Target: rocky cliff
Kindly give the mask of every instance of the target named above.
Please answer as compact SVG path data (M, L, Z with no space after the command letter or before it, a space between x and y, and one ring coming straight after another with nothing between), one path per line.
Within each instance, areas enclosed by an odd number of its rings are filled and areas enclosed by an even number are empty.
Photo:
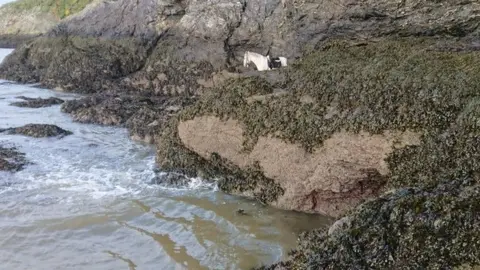
M466 254L459 252L459 246L468 246L467 236L478 233L479 220L468 215L469 207L478 188L480 171L478 122L480 78L480 4L475 1L447 0L443 1L349 0L338 1L288 0L228 0L189 1L119 0L97 2L79 14L66 18L42 37L21 46L0 66L0 77L21 82L39 82L54 89L91 94L81 100L65 102L61 109L78 121L114 125L125 125L133 138L157 144L157 164L162 170L218 180L220 189L284 209L319 213L350 220L334 235L313 231L285 263L271 267L348 269L353 268L450 268L466 264L478 264L478 251L473 243ZM240 66L245 50L289 58L289 67L267 72L250 71ZM410 245L416 252L427 239L429 245L421 257L408 263ZM442 251L442 246L451 248L451 256ZM466 229L465 233L453 232L458 226ZM445 236L445 242L434 240L440 234ZM385 238L391 231L398 234ZM410 237L422 234L417 240Z

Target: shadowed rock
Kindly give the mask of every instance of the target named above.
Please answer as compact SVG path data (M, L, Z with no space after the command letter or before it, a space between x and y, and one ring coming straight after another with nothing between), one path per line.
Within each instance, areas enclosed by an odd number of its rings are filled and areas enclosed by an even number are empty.
M21 127L4 129L0 129L0 132L5 132L8 134L22 135L32 137L38 138L45 137L55 137L57 136L61 138L70 135L74 133L63 129L57 126L48 124L29 124Z
M0 145L0 171L8 171L15 172L21 170L28 163L25 158L25 154L17 151L16 148L7 148Z
M25 101L22 101L10 103L10 105L20 107L36 108L47 107L64 103L64 100L58 98L52 97L46 99L38 98L32 98L21 96L17 97L16 98L24 100Z

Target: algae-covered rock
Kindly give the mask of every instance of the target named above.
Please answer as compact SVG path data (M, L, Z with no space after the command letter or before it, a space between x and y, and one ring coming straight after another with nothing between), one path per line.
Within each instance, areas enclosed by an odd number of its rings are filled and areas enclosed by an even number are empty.
M401 188L390 192L376 199L362 204L344 218L344 222L334 230L316 230L304 233L299 239L299 246L291 252L287 260L278 264L260 269L455 269L467 269L480 263L480 220L477 214L480 210L480 203L478 199L480 192L480 185L470 179L445 181L434 188Z
M22 135L32 137L38 138L47 137L57 137L61 138L73 134L72 132L63 129L55 125L45 124L28 124L23 126L14 128L0 129L0 132L5 132L8 134Z
M386 184L394 184L401 172L401 163L398 154L419 148L430 134L440 135L455 122L480 87L479 70L480 53L476 51L455 52L438 50L435 40L413 39L396 39L367 43L360 46L344 41L333 41L285 71L287 79L286 92L275 96L276 90L266 80L258 78L240 78L227 81L224 85L205 93L196 104L182 111L170 133L162 137L157 148L159 165L171 169L189 167L186 171L194 174L211 161L212 154L241 170L256 164L260 174L277 185L274 190L283 191L267 202L281 208L321 213L337 216L369 197L376 196ZM224 191L259 198L261 193L252 180L237 180L228 178L231 183L220 185ZM212 170L213 174L208 177L218 177L218 171ZM422 165L410 166L413 171ZM412 162L421 163L420 157ZM173 144L171 137L177 138Z

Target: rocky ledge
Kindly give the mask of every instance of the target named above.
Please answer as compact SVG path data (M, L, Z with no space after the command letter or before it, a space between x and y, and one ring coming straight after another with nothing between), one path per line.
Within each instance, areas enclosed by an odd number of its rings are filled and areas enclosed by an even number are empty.
M26 161L25 154L18 152L15 148L11 148L5 147L0 145L0 171L9 171L13 172L20 171L28 162Z
M57 137L61 138L73 134L72 132L63 129L59 127L54 125L44 124L28 124L21 127L2 129L0 129L0 133L4 132L8 134L21 135L38 138L47 137Z
M38 98L33 98L22 96L20 96L15 98L23 100L25 101L14 102L9 105L20 107L37 108L45 107L49 107L54 105L58 105L64 103L64 101L63 100L58 98L52 97L46 99Z

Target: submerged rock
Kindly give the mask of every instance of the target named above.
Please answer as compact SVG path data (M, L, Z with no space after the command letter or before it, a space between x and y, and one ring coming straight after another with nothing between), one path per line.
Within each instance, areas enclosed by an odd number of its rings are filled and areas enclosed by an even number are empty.
M24 166L28 163L25 157L25 154L23 153L18 152L16 148L7 148L3 146L0 145L0 171L9 171L14 172L22 170Z
M258 269L402 269L453 269L460 266L480 266L480 219L477 214L480 210L480 202L478 198L480 191L480 186L474 181L466 179L449 181L432 188L401 188L390 192L374 200L364 203L343 218L344 222L333 230L319 230L303 233L299 239L299 246L291 253L286 261L267 267L263 267Z
M12 134L21 135L38 138L45 137L55 137L57 136L61 138L70 135L74 133L63 129L55 125L45 124L28 124L21 127L4 129L0 129L0 132L5 132L8 134Z
M17 97L16 98L24 100L25 101L15 102L14 102L9 105L20 107L36 108L47 107L61 104L65 101L63 100L58 98L52 97L46 99L38 98L32 98L21 96Z

